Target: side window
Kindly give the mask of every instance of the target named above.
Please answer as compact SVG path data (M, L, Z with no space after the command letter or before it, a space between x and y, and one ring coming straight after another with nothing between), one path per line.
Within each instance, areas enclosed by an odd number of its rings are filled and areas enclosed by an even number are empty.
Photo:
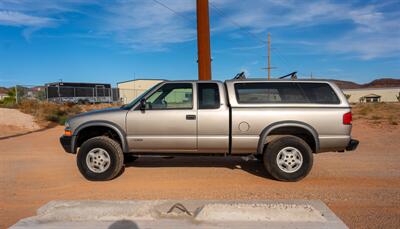
M324 104L338 104L341 102L340 101L336 94L333 90L328 84L324 83L298 83L299 86L307 97L308 99L311 103Z
M193 109L193 91L192 84L188 83L169 83L171 84L166 84L159 89L146 99L146 109L150 110L173 109Z
M340 102L337 96L331 87L325 83L276 83L273 82L269 83L235 83L235 90L238 103L249 104L266 104L270 103L287 104L293 103L294 104L298 103L319 104L339 104Z
M251 104L276 103L300 103L307 102L307 100L301 92L300 88L298 88L296 84L292 83L236 83L235 86L236 95L238 103Z
M214 83L198 83L198 93L199 105L199 109L218 109L220 106L220 96L219 91L218 84Z

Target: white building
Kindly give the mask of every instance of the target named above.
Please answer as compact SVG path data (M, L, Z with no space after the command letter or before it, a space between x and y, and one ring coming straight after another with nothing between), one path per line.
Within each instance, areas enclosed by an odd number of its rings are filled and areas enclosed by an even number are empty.
M399 102L398 98L400 91L400 87L396 87L398 88L372 88L350 89L344 89L342 90L344 94L348 97L348 101L351 103L368 102L366 103L373 102Z
M128 103L139 96L140 95L153 86L165 80L157 79L136 79L138 80L133 80L116 83L119 90L119 93L121 100L124 104Z
M4 93L0 93L0 100L4 100L2 99L9 97L8 95Z

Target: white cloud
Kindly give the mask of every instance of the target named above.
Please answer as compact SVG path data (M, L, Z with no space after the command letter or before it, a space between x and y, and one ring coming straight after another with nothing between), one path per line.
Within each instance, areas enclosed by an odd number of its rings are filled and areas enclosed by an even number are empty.
M42 27L46 27L54 25L56 21L55 19L44 17L40 17L28 15L20 12L10 11L1 11L0 9L0 24L14 26L25 26Z
M215 6L222 9L226 12L227 17L221 19L216 26L218 31L226 32L233 31L235 35L237 28L237 24L255 33L262 33L273 28L284 28L288 30L305 27L322 26L320 25L329 26L339 23L348 23L352 28L344 32L340 31L332 35L331 39L326 41L310 41L304 40L305 44L313 44L313 48L330 52L349 55L353 57L367 60L375 58L395 56L400 54L400 24L398 20L400 13L396 12L386 12L392 7L396 7L396 2L385 2L385 4L368 4L361 6L355 6L349 1L345 3L336 3L332 1L324 0L315 1L275 0L254 0L250 1L228 0L213 0ZM298 40L286 40L285 42L298 43Z
M334 30L331 37L324 40L318 40L310 38L299 40L292 38L284 38L284 43L303 44L323 52L336 53L363 59L370 59L398 55L400 51L400 24L398 20L400 13L394 8L397 1L373 1L368 3L356 1L309 0L305 1L293 0L210 0L212 5L210 9L213 17L212 34L227 34L233 39L249 39L247 34L240 32L236 24L260 36L268 30L277 29L284 31L295 31L300 28L320 26L332 26L342 23L347 25L343 28ZM96 15L90 15L91 19L96 19L90 25L93 33L112 38L121 43L136 50L154 51L167 49L168 45L190 41L196 38L195 0L158 0L175 11L174 13L152 0L118 0L112 1L98 0L0 0L0 25L25 27L23 34L27 37L34 31L49 27L53 27L69 22L61 16L67 12L77 12L85 14L94 14L81 6L92 4L97 7ZM223 11L223 16L216 10L214 6Z
M130 0L132 1L119 1L115 4L106 8L107 14L104 19L104 31L113 34L118 41L128 45L136 49L147 50L163 50L166 45L188 41L194 39L196 34L195 27L195 16L191 22L189 20L195 10L195 2L184 0L166 0L160 1L175 11L175 13L153 1Z

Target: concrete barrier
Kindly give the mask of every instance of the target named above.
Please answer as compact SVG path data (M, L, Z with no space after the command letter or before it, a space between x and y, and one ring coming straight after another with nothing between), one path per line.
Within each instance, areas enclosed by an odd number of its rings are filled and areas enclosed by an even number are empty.
M189 200L185 201L165 200L157 201L53 201L38 209L36 216L22 219L10 228L16 229L25 228L108 228L112 229L123 228L258 228L262 227L275 228L348 228L323 202L316 200L296 200L290 201L286 200L278 201L263 200L253 201L211 201Z

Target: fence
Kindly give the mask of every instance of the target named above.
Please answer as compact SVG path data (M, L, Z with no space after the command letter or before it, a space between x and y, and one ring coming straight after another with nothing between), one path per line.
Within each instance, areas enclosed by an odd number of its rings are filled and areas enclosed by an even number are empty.
M135 98L143 93L146 90L134 89L104 88L105 87L82 87L50 86L21 85L16 85L14 91L15 89L15 99L17 103L25 99L32 100L46 101L60 103L75 103L79 104L94 103L128 103Z

